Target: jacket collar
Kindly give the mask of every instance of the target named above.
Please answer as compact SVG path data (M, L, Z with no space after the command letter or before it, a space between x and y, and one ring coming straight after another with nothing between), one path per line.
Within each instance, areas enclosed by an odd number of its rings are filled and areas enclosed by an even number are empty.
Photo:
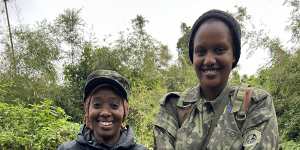
M120 148L127 149L136 144L134 141L134 137L132 129L127 126L127 128L121 129L121 134L119 139L117 143L113 145L109 145L102 143L98 143L92 133L92 130L91 130L85 126L87 125L82 125L76 141L81 144L84 145L92 147L98 149L102 149L106 150L107 149L116 149Z
M181 96L179 101L181 101L184 103L192 103L199 102L204 105L207 106L208 109L210 109L215 112L216 111L220 111L217 109L221 108L220 106L224 105L229 98L230 94L231 91L232 93L232 88L231 88L228 86L226 86L218 96L213 100L207 101L209 100L204 99L203 96L200 91L200 84L198 84L198 85L192 88L187 90L188 91L183 92L182 96Z

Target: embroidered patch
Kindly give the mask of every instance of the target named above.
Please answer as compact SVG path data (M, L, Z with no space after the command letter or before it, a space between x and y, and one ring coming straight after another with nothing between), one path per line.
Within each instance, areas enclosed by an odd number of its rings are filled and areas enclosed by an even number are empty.
M261 138L261 132L257 130L251 130L247 132L244 136L243 145L244 147L248 147L253 146L260 142Z
M229 103L226 108L227 112L231 113L232 111L232 105L233 104Z

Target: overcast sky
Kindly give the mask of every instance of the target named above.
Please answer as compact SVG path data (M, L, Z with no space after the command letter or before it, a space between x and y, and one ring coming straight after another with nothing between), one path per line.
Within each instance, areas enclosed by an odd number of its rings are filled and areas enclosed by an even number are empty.
M285 29L289 15L289 8L283 5L284 0L9 0L9 11L12 19L11 23L13 26L19 24L33 24L44 19L51 21L66 8L78 8L82 9L81 16L86 22L87 28L92 29L99 41L110 34L117 37L118 32L123 31L131 25L130 20L134 18L137 14L144 16L149 22L146 29L154 38L160 41L168 46L172 54L176 54L176 43L181 35L180 30L180 24L184 22L190 25L204 12L210 9L215 9L227 10L231 12L236 12L235 5L247 7L248 14L252 16L253 23L257 26L261 26L271 33L271 35L279 37L284 41L288 41L288 35ZM243 74L255 74L258 68L264 64L268 58L266 51L259 50L251 57L246 60L246 53L243 52L239 63L241 66L239 71ZM0 27L6 29L6 23L4 13L0 18ZM3 1L0 0L1 4L1 10L3 10Z

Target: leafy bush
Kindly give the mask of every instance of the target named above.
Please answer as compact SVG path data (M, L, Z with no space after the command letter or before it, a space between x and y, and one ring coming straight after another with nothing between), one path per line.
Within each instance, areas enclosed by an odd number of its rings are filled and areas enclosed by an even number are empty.
M282 149L287 150L300 150L300 143L297 143L293 141L284 141L281 145Z
M79 130L79 124L75 123L68 122L67 120L69 117L65 114L64 110L59 107L54 107L51 100L46 100L39 104L29 105L28 107L21 105L13 105L1 102L0 103L0 148L3 149L56 149L58 145L66 141L71 140L75 138L76 134Z
M157 85L155 89L150 90L143 84L139 84L132 88L132 96L129 101L130 108L129 113L128 119L127 120L129 125L134 129L137 141L137 142L142 144L149 148L153 147L153 132L152 130L153 120L159 108L159 100L162 96L162 95L166 93L166 89L162 88L158 86Z

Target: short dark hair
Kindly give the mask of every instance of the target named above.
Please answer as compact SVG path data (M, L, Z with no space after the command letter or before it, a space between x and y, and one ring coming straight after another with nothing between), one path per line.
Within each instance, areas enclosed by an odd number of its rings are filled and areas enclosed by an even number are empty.
M236 61L233 64L232 68L236 67L237 64L239 60L241 51L241 31L240 26L236 19L233 16L226 12L220 10L212 9L214 10L210 10L200 16L193 25L189 40L188 47L189 45L189 57L191 62L193 63L194 40L195 36L195 35L200 26L206 21L213 18L216 19L217 19L225 23L225 25L227 25L230 31L232 38L233 45L234 55Z

